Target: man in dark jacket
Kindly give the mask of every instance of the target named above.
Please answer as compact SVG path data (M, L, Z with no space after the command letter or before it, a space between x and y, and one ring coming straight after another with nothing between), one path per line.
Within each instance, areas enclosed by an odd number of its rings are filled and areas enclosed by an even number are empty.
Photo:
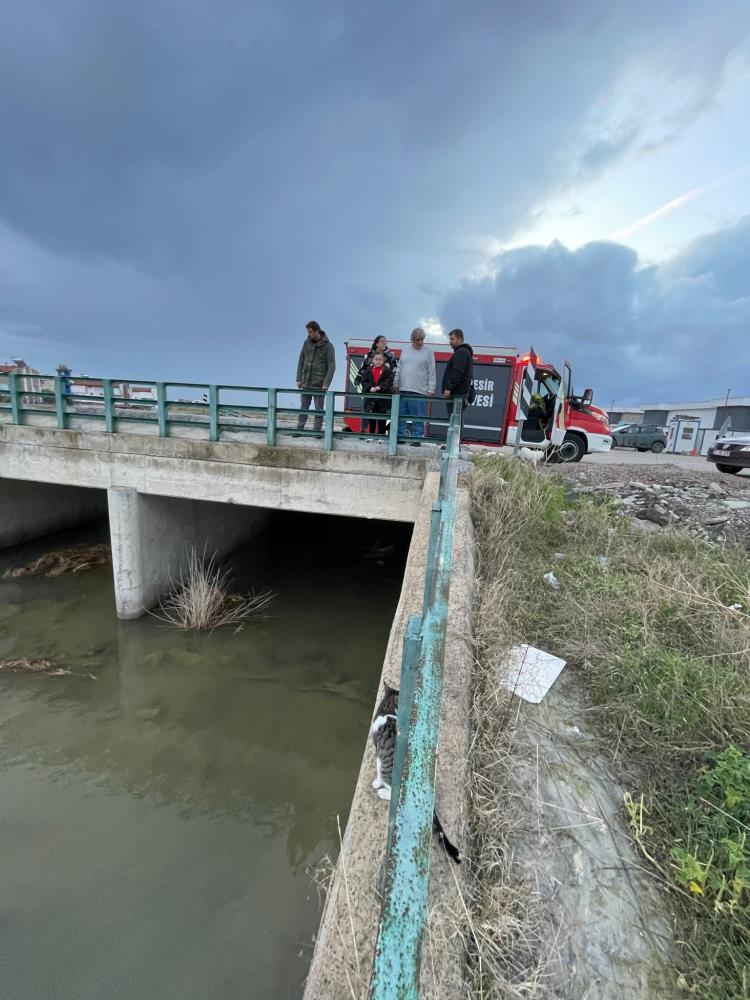
M316 321L311 321L306 324L307 335L300 353L297 369L297 385L301 392L301 407L303 411L309 410L313 400L317 412L314 419L314 431L321 433L323 424L324 397L320 391L328 391L335 372L335 351L325 332ZM301 412L298 419L298 430L304 430L307 422L307 412Z
M462 425L463 429L463 415L472 386L473 374L473 348L464 342L464 332L458 328L451 331L449 335L449 340L454 353L445 370L443 377L442 388L443 396L452 399L461 398Z

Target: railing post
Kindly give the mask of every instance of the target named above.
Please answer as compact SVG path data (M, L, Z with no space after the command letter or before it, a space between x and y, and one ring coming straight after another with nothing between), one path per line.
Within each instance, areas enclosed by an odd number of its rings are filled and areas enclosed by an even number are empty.
M418 1000L422 936L425 923L432 844L432 820L434 805L435 754L439 728L445 634L445 608L431 609L423 623L422 640L403 772L399 790L390 852L387 858L382 913L370 985L369 1000Z
M324 449L330 451L333 447L334 415L335 405L335 392L328 390L325 395L324 432Z
M215 385L209 385L209 392L210 426L210 441L214 442L218 441L219 437L218 408L218 387Z
M394 393L391 400L390 427L388 452L389 456L394 456L397 452L398 439L399 403L400 397L398 393Z
M114 418L111 380L106 378L102 378L102 390L104 407L105 425L106 432L114 432Z
M168 437L167 414L166 384L163 382L156 382L157 406L158 432L160 437Z
M277 388L269 388L267 402L267 443L269 447L274 447L276 443L277 400Z
M440 530L441 518L443 504L441 498L432 505L428 546L428 552L425 575L423 605L423 614L426 614L430 601Z
M397 716L397 735L392 772L391 791L387 838L386 859L389 857L397 805L412 711L418 664L421 647L421 616L414 614L409 619L404 638L401 671L399 683L399 694Z
M63 380L61 376L54 376L55 407L57 424L59 429L65 429L66 423L65 403L63 390L64 386Z
M12 372L8 374L8 384L10 400L12 422L16 424L22 424L22 411L18 388L18 377L17 373Z

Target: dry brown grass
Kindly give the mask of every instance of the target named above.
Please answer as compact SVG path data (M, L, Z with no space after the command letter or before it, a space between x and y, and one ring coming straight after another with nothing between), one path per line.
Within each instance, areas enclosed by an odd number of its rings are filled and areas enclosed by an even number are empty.
M472 995L483 1000L544 997L548 993L545 975L556 946L545 938L542 911L537 898L513 860L512 840L526 817L516 798L510 794L514 719L508 692L498 684L497 663L524 631L515 595L526 568L522 555L522 541L544 524L549 497L540 476L530 475L523 480L502 480L497 464L476 463L472 478L472 512L476 536L477 584L474 622L476 650L473 693L473 737L470 761L471 855L465 930Z
M341 970L345 979L350 1000L366 1000L369 991L368 986L370 970L361 968L359 953L359 945L355 930L355 917L349 889L348 870L348 861L345 851L339 816L336 816L340 852L336 863L327 853L307 872L317 891L319 901L324 905L320 926L325 922L327 907L333 905L333 927L340 946L335 952L337 961L341 963ZM332 898L334 891L343 892L346 903L346 920L342 922L336 916L336 903Z
M242 624L250 618L259 615L273 599L274 595L271 591L244 596L234 596L230 592L228 571L220 569L213 557L207 559L198 555L195 550L191 550L186 568L174 584L171 593L160 605L155 617L181 630L210 631L220 627Z

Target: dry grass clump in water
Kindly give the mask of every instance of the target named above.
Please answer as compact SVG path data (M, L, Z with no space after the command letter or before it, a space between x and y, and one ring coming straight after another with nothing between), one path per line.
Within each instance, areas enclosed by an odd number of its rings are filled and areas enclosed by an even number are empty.
M8 660L0 660L0 671L6 669L16 672L35 674L41 674L52 677L77 676L85 677L96 680L96 676L86 671L78 672L65 668L53 665L48 658L32 658L24 656Z
M711 1000L750 997L750 659L750 555L740 548L698 541L675 531L645 532L622 515L616 500L566 499L564 488L520 464L490 458L476 463L473 478L473 509L477 538L479 601L477 620L480 665L492 664L512 641L533 643L567 660L593 705L603 744L628 790L624 807L637 845L673 892L670 898L682 931L678 955L681 985L693 994ZM491 758L493 715L503 716L501 704L483 722L482 705L492 698L480 671L473 798L477 812L475 837L479 850L478 899L489 899L493 886L502 885L502 847L492 847L502 831L491 811L502 791ZM542 579L553 568L561 589L552 591ZM494 877L491 865L493 849L498 854ZM490 864L490 878L483 876L481 866Z
M246 596L230 594L228 570L219 569L213 556L208 560L200 557L194 550L190 553L187 566L176 583L172 592L160 605L156 617L182 630L209 631L223 626L240 625L248 619L261 613L273 599L274 595L271 591Z
M3 578L15 578L27 575L43 575L53 578L69 573L78 573L111 563L111 549L108 543L100 543L90 545L65 548L46 553L24 566L13 567L5 571Z

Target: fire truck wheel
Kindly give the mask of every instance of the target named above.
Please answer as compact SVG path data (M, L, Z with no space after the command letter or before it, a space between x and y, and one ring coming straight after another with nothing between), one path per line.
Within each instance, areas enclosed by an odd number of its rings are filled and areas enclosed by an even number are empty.
M556 449L554 461L562 463L566 463L579 462L586 453L586 443L579 435L571 433L566 433L562 443L558 449Z

